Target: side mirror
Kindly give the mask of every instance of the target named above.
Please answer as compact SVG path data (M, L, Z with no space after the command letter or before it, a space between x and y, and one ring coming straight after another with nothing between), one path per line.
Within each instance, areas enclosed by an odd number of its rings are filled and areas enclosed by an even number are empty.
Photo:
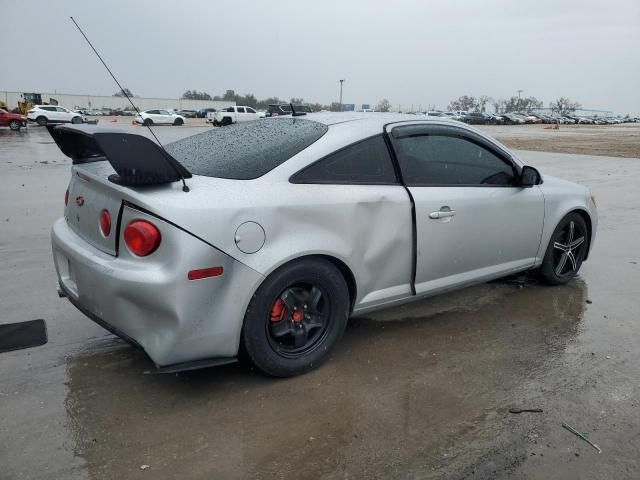
M541 176L537 169L533 167L529 166L524 166L521 172L520 177L520 186L527 188L541 183Z

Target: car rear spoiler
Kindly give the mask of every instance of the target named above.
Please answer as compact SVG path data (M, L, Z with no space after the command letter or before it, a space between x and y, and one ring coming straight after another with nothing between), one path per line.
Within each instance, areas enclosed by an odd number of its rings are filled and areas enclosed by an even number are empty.
M192 176L188 170L159 145L147 137L138 134L126 133L121 130L88 126L63 125L59 126L47 126L50 134L62 152L76 164L86 163L99 160L106 159L116 171L116 175L109 176L109 180L122 186L138 186L163 184L178 181Z

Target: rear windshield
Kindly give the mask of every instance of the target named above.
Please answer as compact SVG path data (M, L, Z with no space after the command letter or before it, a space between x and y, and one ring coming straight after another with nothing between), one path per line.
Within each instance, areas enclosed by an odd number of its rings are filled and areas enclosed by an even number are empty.
M194 175L243 180L255 179L265 174L306 148L323 136L329 130L326 125L313 121L292 117L291 118L265 119L218 128L188 137L166 145L166 150Z

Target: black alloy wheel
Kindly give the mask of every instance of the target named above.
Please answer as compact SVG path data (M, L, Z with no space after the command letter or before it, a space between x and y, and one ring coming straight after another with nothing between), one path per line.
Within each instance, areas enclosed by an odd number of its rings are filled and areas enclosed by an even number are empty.
M40 117L37 117L36 122L39 126L44 126L46 125L48 121L46 117L42 116L38 116Z
M343 334L349 313L350 298L348 286L340 270L330 261L315 257L309 257L286 264L270 274L253 296L246 312L242 332L241 353L245 354L258 369L272 376L287 377L307 372L317 367L327 360Z
M326 334L331 318L331 301L319 286L311 284L297 284L289 287L280 294L273 304L266 324L268 337L271 347L281 355L292 358L304 356L315 348Z
M150 126L154 123L153 122L151 119L147 118L148 119L144 119L143 124L145 126Z
M541 273L544 280L553 285L563 284L569 281L577 274L586 255L588 244L588 230L582 216L577 213L569 213L557 226L550 240L541 269Z

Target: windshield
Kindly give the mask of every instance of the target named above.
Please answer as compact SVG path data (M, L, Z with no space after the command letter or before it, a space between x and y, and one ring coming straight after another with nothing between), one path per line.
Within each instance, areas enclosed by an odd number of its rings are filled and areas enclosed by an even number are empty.
M166 145L166 150L193 174L214 177L243 180L254 179L262 176L312 144L324 135L328 129L326 125L313 121L296 118L284 118L280 119L270 119L238 124L208 131Z

